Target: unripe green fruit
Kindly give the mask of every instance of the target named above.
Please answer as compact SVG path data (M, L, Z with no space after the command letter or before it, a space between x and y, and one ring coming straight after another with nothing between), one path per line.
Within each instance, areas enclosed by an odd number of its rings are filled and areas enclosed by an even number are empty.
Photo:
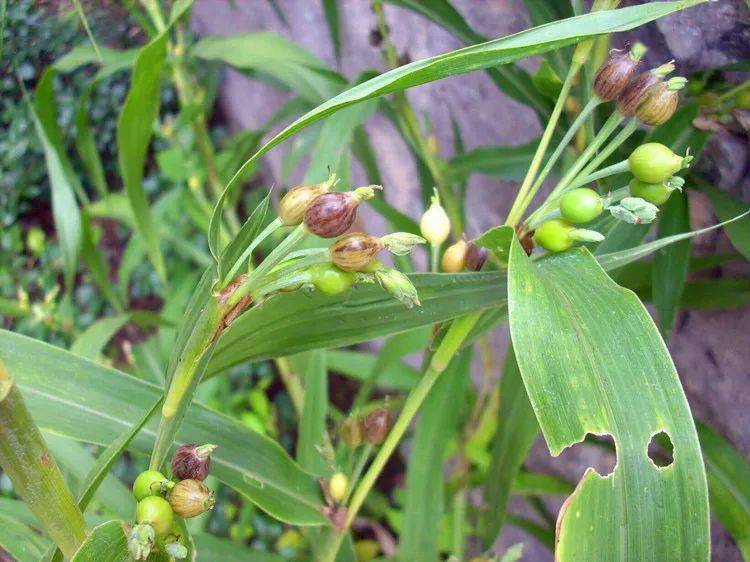
M650 203L658 206L663 204L669 199L672 190L668 189L663 182L655 183L649 183L642 181L637 178L633 178L629 184L630 194L634 197L639 197Z
M28 249L33 255L38 256L41 254L45 246L45 235L42 229L38 227L33 227L27 232L26 244Z
M535 231L533 239L536 244L551 252L561 252L567 250L572 246L574 241L569 235L573 228L569 223L559 219L552 219L539 226Z
M648 183L659 183L664 181L677 172L683 167L683 158L673 153L671 149L664 145L659 143L646 143L636 148L631 154L628 160L631 173L638 179Z
M341 472L333 474L329 482L329 493L332 499L337 503L342 501L346 493L348 485L348 480L345 474Z
M160 496L149 496L139 501L136 508L136 523L147 523L152 526L157 537L161 537L169 533L173 522L173 511L168 501Z
M350 288L354 282L354 274L344 271L331 264L323 264L309 268L313 284L318 290L327 295L331 296L341 294Z
M580 188L572 190L567 193L560 199L559 206L562 217L569 222L574 223L585 223L591 221L602 213L603 209L603 203L601 198L596 191L588 188Z
M133 485L133 494L136 500L139 501L149 496L159 495L163 483L167 481L165 477L161 472L154 470L147 470L138 475Z

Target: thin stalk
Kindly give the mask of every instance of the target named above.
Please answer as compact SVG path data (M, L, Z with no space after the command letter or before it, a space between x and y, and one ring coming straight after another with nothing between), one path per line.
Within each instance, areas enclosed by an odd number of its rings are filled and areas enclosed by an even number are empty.
M562 154L564 150L570 143L574 136L585 122L587 118L602 102L595 95L585 106L576 118L550 157L542 170L537 177L534 183L523 201L524 208L528 208L533 198L552 169Z
M70 559L87 538L86 525L82 514L42 436L27 408L17 386L4 365L0 361L0 467L10 479L16 492L24 501L65 556Z
M254 302L260 302L263 298L272 293L280 290L299 287L300 285L311 282L312 278L309 272L304 271L286 276L279 277L272 281L264 284L250 293Z
M304 390L298 375L292 369L287 358L279 357L275 361L281 378L289 394L298 417L300 417L302 413L304 402Z
M140 0L145 9L149 17L156 28L157 32L160 33L166 29L166 23L158 0Z
M236 304L245 296L249 294L255 284L266 275L287 256L300 241L306 236L307 232L304 223L296 227L261 263L257 268L250 272L245 280L228 301L230 307Z
M274 283L280 279L289 277L292 274L309 268L313 266L331 262L330 254L327 248L316 248L310 252L296 258L291 255L274 270L262 280L262 284L258 285L255 290L263 290L267 284Z
M452 524L453 529L452 546L452 560L459 562L464 561L465 543L464 524L466 519L467 503L467 491L465 487L456 492L453 498L452 507L452 515L453 519Z
M549 145L575 78L584 62L574 57L564 81L554 107L536 150L533 158L506 219L505 224L514 227L518 224L528 205L527 200L530 202L529 194L545 153ZM587 43L591 48L591 41L578 45L576 52Z
M582 179L576 179L568 188L572 190L594 182L600 179L629 171L630 168L628 160L625 160L609 166L583 177L583 172L578 176Z
M430 248L430 272L439 272L440 245L436 244L432 244Z
M732 88L726 92L720 95L716 99L716 104L724 103L723 102L734 97L738 94L747 89L750 89L750 81L746 81Z
M374 445L370 443L367 443L362 450L356 465L351 474L350 481L345 496L342 501L344 505L348 502L355 488L374 449Z
M342 528L331 532L322 547L318 562L333 562L342 543L347 530L354 520L378 477L417 413L432 387L451 361L480 317L479 312L456 319L452 323L434 354L417 386L410 393L397 420L364 476L356 488L348 506L347 515Z
M283 226L283 222L281 218L277 217L262 230L246 248L227 274L223 280L223 284L226 285L239 274L239 271L250 257L252 253L257 247L261 243L274 232Z
M440 165L428 143L422 134L419 122L405 92L395 92L393 96L394 104L400 125L408 139L411 139L415 149L425 164L436 183L437 188L446 211L450 218L454 238L458 239L463 231L463 217L454 192L446 181ZM377 26L383 40L382 52L387 63L393 70L400 65L397 51L391 40L381 0L372 0L371 5L376 18Z
M636 131L638 124L636 120L632 118L623 128L591 162L581 170L576 179L588 176L598 169L611 155L618 148Z

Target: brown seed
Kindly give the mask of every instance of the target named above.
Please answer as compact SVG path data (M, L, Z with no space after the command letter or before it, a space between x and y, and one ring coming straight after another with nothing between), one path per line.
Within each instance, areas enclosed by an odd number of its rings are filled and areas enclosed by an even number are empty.
M307 208L304 215L304 223L312 233L324 238L332 238L340 235L350 228L356 218L357 208L361 201L350 192L330 192L321 195L314 199Z
M657 83L662 82L663 77L670 73L674 68L674 64L667 63L658 67L642 73L632 80L619 96L617 104L618 111L624 116L629 117L634 117L639 104L643 99L648 89Z
M487 260L489 254L487 249L479 246L472 242L470 242L466 254L466 268L472 271L480 271Z
M362 427L360 422L356 417L350 416L344 422L341 427L341 437L344 442L351 449L355 449L361 444L363 439L362 432Z
M176 484L169 494L169 502L175 514L184 518L191 518L201 514L214 507L215 501L213 492L201 481L193 479L181 480Z
M330 187L328 182L327 183L311 184L300 185L287 192L285 196L281 199L279 206L279 216L285 226L299 225L303 220L305 211L311 202L317 197L329 191Z
M593 83L593 88L598 97L603 101L610 101L616 99L628 84L639 62L634 60L630 53L621 51L612 50L609 59L603 63L595 75Z
M171 465L173 474L175 478L181 480L190 479L205 480L209 473L211 464L211 452L217 447L214 445L205 445L199 446L195 443L191 443L180 446L174 453Z
M668 84L664 82L660 82L655 84L648 90L636 109L636 118L641 122L647 125L656 126L664 123L669 120L676 110L679 98L678 90L670 89Z
M388 410L384 408L377 408L365 417L363 424L365 440L369 443L374 444L379 444L383 442L388 434L390 422L390 415Z
M329 249L329 253L331 260L336 266L345 271L362 271L373 259L383 246L378 238L359 232L353 232L343 236L332 245Z

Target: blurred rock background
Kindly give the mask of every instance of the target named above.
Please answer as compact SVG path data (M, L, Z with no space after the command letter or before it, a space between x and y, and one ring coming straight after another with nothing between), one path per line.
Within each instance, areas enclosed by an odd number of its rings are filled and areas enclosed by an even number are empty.
M712 424L746 455L750 456L750 343L750 315L746 308L727 312L681 312L669 344L694 414ZM343 0L339 1L342 44L341 62L337 63L321 4L308 0L278 0L287 22L281 21L269 2L256 1L197 0L193 13L192 25L197 35L227 35L245 31L269 30L288 36L351 79L368 68L385 69L378 50L368 39L376 21L366 0ZM412 104L432 125L443 157L450 157L453 144L451 118L459 124L467 150L486 145L521 145L539 136L542 127L533 111L500 92L484 73L478 72L429 84L407 91ZM616 46L637 39L649 45L648 63L654 65L675 58L678 75L750 59L750 12L744 0L722 0L687 10L613 39ZM366 125L378 156L388 200L402 211L417 217L421 209L415 164L399 134L385 118L375 116ZM221 85L217 108L230 129L258 128L291 96L231 70L226 70ZM710 178L722 188L750 202L750 148L747 135L717 134L705 153L701 165ZM415 60L462 47L457 40L441 28L414 13L386 5L386 15L397 50ZM476 31L494 39L531 26L523 0L453 0L453 4ZM474 174L469 185L469 237L502 222L517 187L516 183ZM555 460L550 457L542 440L537 440L528 465L577 482L588 465L606 473L614 467L614 457L592 447L574 447ZM713 522L713 559L730 562L742 560L729 535ZM691 198L694 227L706 226L716 220L708 203L699 193ZM280 183L283 146L265 158L264 182ZM730 247L723 233L702 236L695 244L706 253L728 251ZM536 561L552 560L549 551L538 544L527 549L523 560ZM529 537L508 526L500 542L503 548ZM376 216L364 217L373 232L381 227ZM507 334L500 334L497 350L505 350ZM538 63L527 59L520 64L533 71ZM525 506L520 502L511 508L523 510ZM638 4L628 0L621 5Z

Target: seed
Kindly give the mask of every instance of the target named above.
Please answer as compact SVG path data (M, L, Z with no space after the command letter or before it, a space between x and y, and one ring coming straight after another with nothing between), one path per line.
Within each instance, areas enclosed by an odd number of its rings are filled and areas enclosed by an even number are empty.
M136 511L136 522L140 524L147 523L152 526L157 537L163 536L167 534L172 526L173 518L173 511L168 501L159 496L149 496L137 502Z
M193 443L183 445L176 450L172 460L171 466L174 477L180 480L189 479L205 480L209 473L211 464L211 460L210 455L217 446L211 444L199 446Z
M374 444L379 444L383 442L389 431L390 419L390 415L388 410L384 408L377 408L365 417L363 424L365 440L369 443Z
M472 271L480 271L489 257L489 253L487 249L476 244L472 241L468 245L466 257L466 268Z
M193 479L189 479L178 482L169 494L169 504L177 515L184 518L191 518L201 514L214 507L215 501L213 492L201 481Z
M459 241L448 247L443 254L441 263L443 272L454 273L462 272L466 264L466 257L468 248L468 244L463 240L459 240Z
M329 253L331 260L336 266L345 271L362 271L372 260L383 247L379 239L361 232L355 232L344 235L333 244L329 249Z
M602 213L603 209L603 203L601 197L594 190L587 188L581 188L569 191L560 199L559 206L562 217L570 223L583 223L591 221Z
M563 220L557 219L552 219L545 222L536 229L533 239L536 244L551 252L561 252L567 250L572 246L574 241L569 234L574 228Z
M628 159L631 173L637 178L647 183L660 183L666 180L681 169L690 161L686 158L681 157L673 153L671 149L664 145L659 143L646 143L637 147L631 154Z

